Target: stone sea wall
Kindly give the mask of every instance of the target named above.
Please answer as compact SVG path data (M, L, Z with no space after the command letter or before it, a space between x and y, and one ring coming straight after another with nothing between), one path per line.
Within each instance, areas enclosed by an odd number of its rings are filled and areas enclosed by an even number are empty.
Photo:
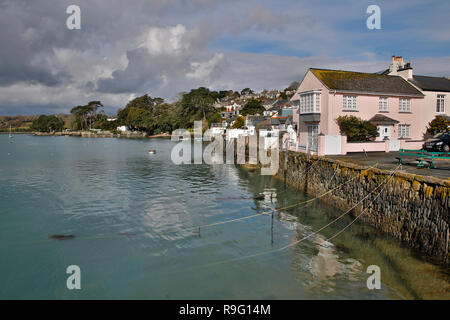
M313 196L318 196L334 188L337 188L320 199L325 202L345 211L349 210L362 200L349 214L354 218L363 212L359 219L417 249L441 263L449 264L449 244L450 180L445 180L432 177L427 177L400 172L391 175L391 171L376 169L369 169L353 164L321 157L312 157L302 154L288 152L286 161L285 152L280 152L280 166L277 177ZM376 189L381 183L387 183ZM368 198L363 200L369 194Z

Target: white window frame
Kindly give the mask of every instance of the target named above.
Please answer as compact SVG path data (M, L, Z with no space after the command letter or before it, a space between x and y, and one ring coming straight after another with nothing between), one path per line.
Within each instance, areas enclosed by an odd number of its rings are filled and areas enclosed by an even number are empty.
M299 107L300 114L320 113L320 92L306 92L300 94Z
M382 112L387 112L388 110L388 98L386 97L380 97L379 100L379 111Z
M399 112L411 112L411 99L407 98L400 98L399 101Z
M345 95L343 97L343 110L346 111L357 111L357 96Z
M442 114L446 113L445 112L445 95L441 94L438 94L437 97L436 108L436 112Z
M412 127L408 124L399 124L398 127L398 135L399 139L404 138L410 138L410 127Z

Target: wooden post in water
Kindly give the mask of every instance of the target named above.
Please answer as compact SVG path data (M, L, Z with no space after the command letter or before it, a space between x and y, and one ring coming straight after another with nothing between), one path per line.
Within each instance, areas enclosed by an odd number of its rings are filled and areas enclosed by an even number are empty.
M288 151L286 147L284 154L285 152L284 161L283 171L284 177L284 189L288 188L287 187L286 178L287 180L287 165Z
M305 176L304 189L304 193L307 194L308 187L308 183L309 173L311 166L311 159L309 156L308 159L306 161Z
M271 217L271 244L273 247L273 241L274 243L273 238L273 219L274 217L273 212L272 210Z

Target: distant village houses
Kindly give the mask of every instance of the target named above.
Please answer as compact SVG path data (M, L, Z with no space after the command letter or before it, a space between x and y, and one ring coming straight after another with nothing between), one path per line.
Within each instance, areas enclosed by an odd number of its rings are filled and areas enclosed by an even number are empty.
M438 115L449 117L449 109L450 79L443 77L434 77L414 75L412 65L404 62L402 57L393 56L389 68L381 72L375 73L370 73L310 68L307 72L291 100L296 109L293 118L297 126L297 137L294 150L315 153L319 155L336 154L345 154L349 152L376 151L396 151L401 148L410 149L421 149L426 131L427 124ZM376 125L378 136L370 141L352 142L347 141L347 137L340 130L337 119L346 116L353 116Z
M449 99L450 93L450 79L443 77L433 77L414 74L412 63L405 63L402 57L393 56L388 68L376 73L310 68L306 73L300 83L296 82L282 92L278 90L264 90L257 94L247 88L242 91L238 99L234 91L232 101L227 97L215 103L215 107L220 107L224 122L220 124L213 124L212 129L230 139L251 134L257 131L260 136L270 138L283 136L283 141L292 150L322 155L345 154L349 152L376 151L388 152L403 149L421 149L424 142L427 125L437 116L450 117ZM341 130L338 120L352 117L372 124L376 130L376 134L361 141L350 141ZM259 114L247 115L243 127L231 129L249 99L258 99L265 110Z

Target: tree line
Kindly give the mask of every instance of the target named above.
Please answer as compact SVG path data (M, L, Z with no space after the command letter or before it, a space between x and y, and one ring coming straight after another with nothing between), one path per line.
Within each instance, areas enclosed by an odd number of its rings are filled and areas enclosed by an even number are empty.
M221 110L213 107L215 102L225 97L236 99L244 95L252 94L253 90L246 88L240 92L231 90L214 91L201 87L181 94L175 102L169 103L163 99L146 94L129 101L125 107L118 110L115 121L111 121L102 109L104 107L101 101L91 101L85 105L80 105L71 109L72 120L70 125L63 121L63 125L57 122L54 117L58 118L62 121L59 116L41 116L35 119L31 126L33 130L46 132L59 131L65 128L76 130L87 131L93 129L99 129L113 131L120 126L126 126L132 130L155 134L170 132L179 128L192 128L194 121L204 121L204 129L212 123L222 122ZM260 99L250 99L243 107L241 115L261 114L265 110ZM298 83L293 82L285 91L297 87Z
M178 128L192 128L194 121L204 121L206 126L214 122L221 122L221 117L220 110L214 109L214 103L219 99L231 94L239 94L238 92L228 91L212 91L205 87L201 87L181 94L178 100L172 103L167 103L163 98L153 97L147 94L136 98L128 102L126 106L118 111L114 121L109 121L108 117L102 109L104 107L101 101L92 101L85 105L80 105L72 108L70 112L73 118L73 121L68 129L86 131L93 129L98 129L114 131L118 127L124 125L135 131L147 132L149 134L157 134L166 132L170 132ZM32 130L46 132L60 131L65 127L64 122L56 116L50 116L42 115L32 121Z

